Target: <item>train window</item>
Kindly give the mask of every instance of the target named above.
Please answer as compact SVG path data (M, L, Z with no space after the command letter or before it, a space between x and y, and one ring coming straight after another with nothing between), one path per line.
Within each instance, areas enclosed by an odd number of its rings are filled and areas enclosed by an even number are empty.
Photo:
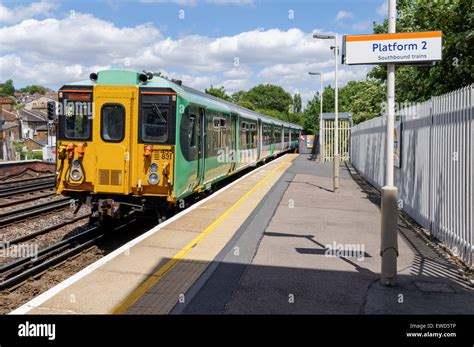
M263 145L265 146L270 145L271 141L272 134L271 125L263 125Z
M227 145L227 119L222 117L214 117L213 120L213 145L214 149L221 149L226 147Z
M142 103L150 103L169 104L170 102L170 95L162 94L148 94L142 93Z
M63 104L65 105L64 110L60 111L65 118L60 117L60 123L64 118L64 136L66 139L81 140L89 139L91 134L91 121L92 109L91 102L70 101L66 98L70 96L68 94L64 99Z
M189 134L188 134L190 146L192 148L196 146L195 136L196 130L196 115L192 114L191 113L189 120Z
M119 104L106 104L102 106L101 113L101 136L104 141L119 142L123 140L125 133L125 109L123 105Z
M167 141L168 137L168 123L170 111L169 106L151 102L146 102L146 104L142 98L141 117L141 131L142 141L147 142L162 143ZM157 98L157 95L153 95L153 97Z

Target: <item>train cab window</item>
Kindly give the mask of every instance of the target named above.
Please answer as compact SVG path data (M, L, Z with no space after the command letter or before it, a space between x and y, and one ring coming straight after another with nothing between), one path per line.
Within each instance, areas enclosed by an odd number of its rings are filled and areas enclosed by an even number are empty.
M145 142L158 143L165 143L168 139L168 132L170 117L170 99L169 95L152 94L152 95L143 94L141 99L140 130L141 139Z
M91 93L60 93L64 95L60 99L60 106L64 105L58 109L60 114L59 121L59 137L64 139L77 140L87 140L91 138L92 120L92 110Z
M123 140L125 133L125 109L123 105L119 104L107 104L102 107L101 112L101 136L104 141L113 142L119 142Z

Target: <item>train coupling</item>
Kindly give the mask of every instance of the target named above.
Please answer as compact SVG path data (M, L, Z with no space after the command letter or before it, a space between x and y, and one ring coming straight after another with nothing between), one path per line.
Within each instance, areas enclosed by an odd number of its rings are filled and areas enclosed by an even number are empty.
M126 217L135 212L139 212L143 211L143 206L124 202L116 201L112 199L100 199L95 202L93 210L96 216L107 217L113 219L120 219Z

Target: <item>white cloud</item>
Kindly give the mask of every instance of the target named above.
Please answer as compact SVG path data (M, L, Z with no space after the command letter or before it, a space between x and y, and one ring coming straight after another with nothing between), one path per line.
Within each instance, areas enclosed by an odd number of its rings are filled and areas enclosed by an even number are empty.
M363 22L358 22L351 25L351 28L358 31L362 31L366 30L370 28L372 23L369 21L361 21Z
M103 64L109 64L111 60L134 55L161 37L159 32L152 24L144 24L133 27L124 27L120 28L109 22L97 18L89 14L76 13L73 17L69 16L63 19L49 19L41 20L29 19L12 26L0 28L0 52L17 52L28 60L52 61L69 63L76 62L83 64L89 62Z
M335 19L336 21L340 21L344 19L346 19L353 18L354 16L352 12L346 11L339 11L336 16Z
M59 7L59 4L45 0L24 6L17 6L13 8L8 8L0 3L0 23L16 23L21 21L25 19L32 18L38 16L45 16L49 15L51 11Z
M388 15L388 1L384 1L381 5L377 7L376 12L379 16L387 17Z
M90 14L76 13L74 17L52 18L42 20L30 19L8 26L0 27L0 72L1 80L12 78L17 86L28 84L41 84L52 87L88 78L90 72L108 68L120 68L153 71L161 71L164 75L183 80L184 84L203 90L211 85L224 86L229 94L262 83L276 83L288 90L301 90L310 95L311 89L320 82L307 75L308 71L323 71L327 83L332 83L334 56L329 48L331 42L312 39L313 32L305 32L299 29L258 29L231 36L211 37L200 35L190 35L179 38L163 37L155 25L147 23L131 27L118 26L108 21L100 19ZM341 67L341 86L348 80L364 78L366 71L359 67Z

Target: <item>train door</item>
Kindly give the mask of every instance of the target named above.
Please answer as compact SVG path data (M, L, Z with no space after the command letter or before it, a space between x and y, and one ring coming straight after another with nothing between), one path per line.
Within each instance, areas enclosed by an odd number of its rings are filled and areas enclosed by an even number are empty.
M281 150L282 152L285 147L284 146L284 133L285 129L283 125L281 127Z
M197 123L198 145L198 168L197 172L198 178L198 184L202 184L204 181L205 169L206 147L206 124L205 109L200 107L199 112L199 118Z
M94 148L96 156L96 171L97 183L94 188L94 192L109 193L117 193L126 194L130 193L130 165L132 112L136 104L136 88L130 87L119 87L95 86L94 129Z
M232 156L231 158L232 162L231 164L230 171L234 171L236 169L237 163L239 159L237 148L237 133L238 135L237 126L237 114L232 113L234 114L231 114L230 131L230 147L232 152Z
M262 137L263 139L262 124L261 119L258 119L257 124L257 149L258 147L257 154L257 159L260 159L262 155Z

